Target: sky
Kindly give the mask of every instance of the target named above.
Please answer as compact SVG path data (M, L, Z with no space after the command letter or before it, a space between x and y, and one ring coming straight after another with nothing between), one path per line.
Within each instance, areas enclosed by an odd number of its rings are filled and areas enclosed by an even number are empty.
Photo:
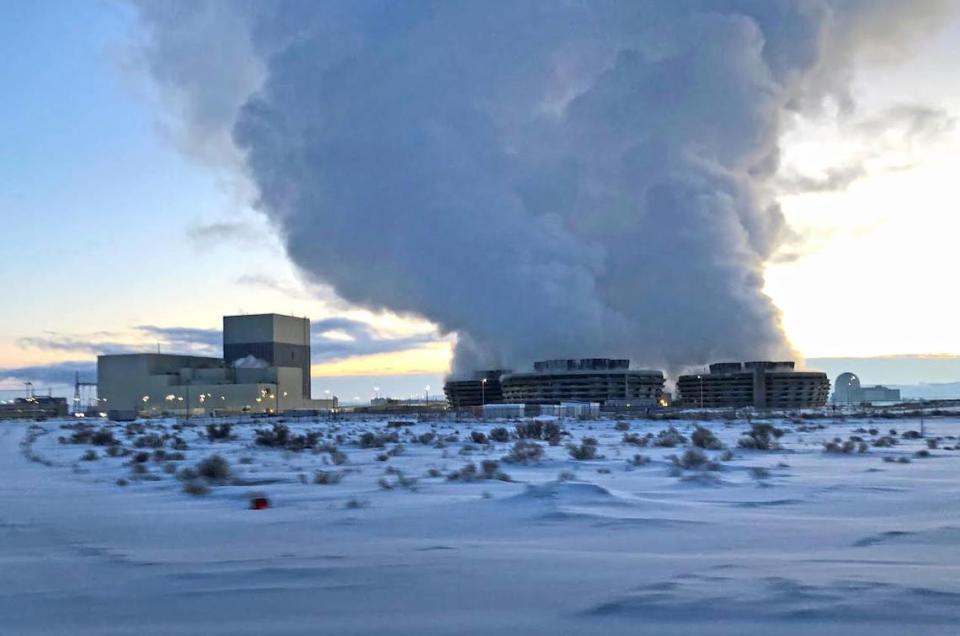
M160 113L160 97L141 73L128 45L137 27L129 6L110 2L59 2L4 3L0 23L0 75L9 89L0 102L0 207L4 238L0 266L6 290L0 309L0 389L19 392L25 379L62 389L75 369L89 375L96 352L154 350L216 353L217 332L223 314L273 312L300 315L331 329L314 333L314 391L330 390L345 400L368 399L374 392L401 397L438 390L449 367L453 340L419 317L374 313L348 305L329 289L307 285L286 256L270 225L248 206L241 186L180 152ZM960 22L955 16L941 31L896 58L860 60L853 86L856 110L795 121L784 137L779 200L796 237L766 264L765 290L782 312L787 337L802 357L858 368L857 358L885 358L886 365L865 365L864 382L910 383L960 381L960 304L953 280L960 227L954 176L960 173L960 87L953 62L960 54Z

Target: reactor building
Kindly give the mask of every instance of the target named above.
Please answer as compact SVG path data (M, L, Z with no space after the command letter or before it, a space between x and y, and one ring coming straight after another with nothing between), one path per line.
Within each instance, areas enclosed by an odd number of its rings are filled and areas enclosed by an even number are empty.
M900 389L890 388L881 385L867 386L862 386L859 378L854 373L844 372L837 377L834 383L834 392L830 399L832 403L838 405L855 405L879 402L899 402L901 398Z
M443 388L447 402L454 409L482 406L488 404L502 404L504 401L500 377L511 372L505 369L495 369L475 372L472 377L466 378L452 377L446 380Z
M526 404L556 404L570 402L592 402L608 406L615 404L645 404L651 406L658 404L662 397L665 379L662 371L631 369L627 359L587 358L583 359L560 359L535 362L533 372L507 373L500 377L504 402Z
M713 408L733 408L746 407L783 409L821 407L825 405L829 394L830 383L825 373L814 371L797 371L793 361L754 361L750 362L728 362L716 363L709 366L709 373L682 375L677 380L678 405L686 407Z
M112 419L131 419L139 415L232 413L275 413L298 410L329 410L337 407L337 399L315 400L311 398L310 355L310 324L308 319L275 314L224 316L223 321L223 358L155 353L104 355L98 356L97 364L99 408L107 412Z

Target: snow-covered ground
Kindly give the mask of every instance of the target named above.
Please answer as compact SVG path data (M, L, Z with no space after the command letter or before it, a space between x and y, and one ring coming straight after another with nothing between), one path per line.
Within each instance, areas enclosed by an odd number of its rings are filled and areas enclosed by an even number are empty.
M778 450L739 449L738 441L752 426L744 421L702 421L728 450L704 450L709 466L684 470L670 461L691 446L660 447L645 438L672 425L689 440L697 422L636 420L628 423L563 421L560 443L524 442L521 449L543 456L524 464L503 461L517 442L514 422L438 421L391 428L386 420L289 422L290 436L317 431L307 450L293 451L255 444L255 429L271 429L269 420L234 425L229 440L209 441L204 424L148 421L143 429L88 421L94 432L106 425L118 443L112 453L69 427L73 422L0 424L0 634L853 634L960 634L960 449L960 418L927 419L927 438L942 438L935 449L903 432L920 428L916 420L767 420L784 432ZM223 479L192 478L186 469L215 454L227 460L231 474ZM586 438L596 439L595 459L575 460L566 446ZM489 443L470 441L471 432L487 434L504 426L513 439ZM822 442L853 437L847 452L826 453ZM250 510L253 493L269 497L270 509ZM375 447L361 449L362 432ZM184 485L209 493L185 494ZM90 450L97 459L80 460Z

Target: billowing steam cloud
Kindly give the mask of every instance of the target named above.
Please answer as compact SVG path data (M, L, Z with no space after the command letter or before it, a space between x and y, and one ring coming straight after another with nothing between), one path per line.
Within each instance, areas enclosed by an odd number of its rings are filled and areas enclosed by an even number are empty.
M344 299L362 306L423 315L457 337L456 366L522 366L541 356L629 356L634 362L674 370L712 360L790 355L777 311L762 291L762 264L789 234L769 185L778 165L778 141L787 113L817 108L827 99L847 109L846 86L854 53L866 42L893 43L936 8L933 3L866 0L564 1L379 1L158 3L144 2L145 59L186 124L182 129L201 157L237 157L258 193L257 204L282 233L290 257L307 275L331 284Z

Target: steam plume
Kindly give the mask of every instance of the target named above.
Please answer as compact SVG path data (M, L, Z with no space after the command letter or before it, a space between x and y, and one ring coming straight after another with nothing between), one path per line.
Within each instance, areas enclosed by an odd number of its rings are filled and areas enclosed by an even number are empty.
M919 20L933 17L940 3L804 0L563 1L419 2L329 0L322 2L143 2L144 59L184 120L185 143L200 143L199 157L237 157L258 192L257 206L277 225L292 260L310 277L331 284L344 299L365 307L417 314L458 335L456 366L520 367L541 356L616 355L673 371L706 361L790 355L777 310L763 293L762 266L789 233L769 185L778 165L778 141L788 112L820 108L826 99L850 108L846 87L854 57L865 45L891 45L913 34Z

